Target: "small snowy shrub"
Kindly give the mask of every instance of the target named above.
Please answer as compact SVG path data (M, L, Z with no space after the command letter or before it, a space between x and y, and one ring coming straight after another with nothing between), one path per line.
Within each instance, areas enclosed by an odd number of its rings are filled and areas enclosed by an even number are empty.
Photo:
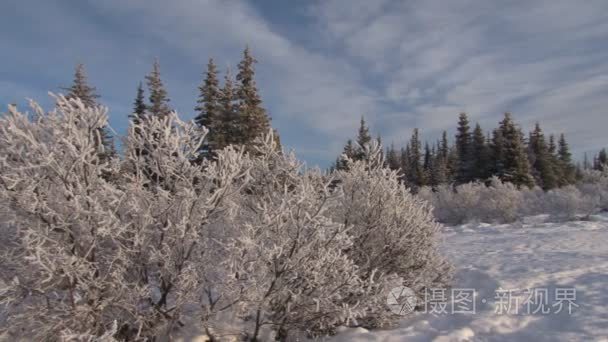
M569 220L579 216L587 217L595 211L599 204L599 198L594 195L583 194L578 188L572 185L566 186L566 187L549 190L543 197L547 212L557 219Z
M480 193L476 217L485 222L495 222L506 223L515 221L519 216L520 207L523 199L523 195L521 191L511 183L503 182L496 177L492 177L488 186L478 185L478 190Z
M589 196L597 199L598 203L598 209L603 210L608 210L608 170L601 171L593 170L584 170L582 180L577 184L577 188L580 190L583 195Z
M384 167L380 147L374 143L365 148L366 158L362 161L347 160L349 170L336 172L335 177L341 181L336 191L342 195L337 198L333 214L336 220L349 227L348 233L353 239L353 246L346 248L347 253L357 265L363 279L377 284L385 282L392 284L395 277L402 278L402 284L420 292L423 288L445 285L451 276L450 267L438 251L438 238L440 226L434 219L431 206L400 185L397 172ZM376 311L383 306L370 308L369 324L376 325L385 324Z

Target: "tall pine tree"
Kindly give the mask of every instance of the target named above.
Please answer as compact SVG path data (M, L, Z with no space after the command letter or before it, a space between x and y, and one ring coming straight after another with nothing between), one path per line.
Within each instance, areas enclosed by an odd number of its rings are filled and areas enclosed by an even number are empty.
M530 132L529 144L529 160L532 168L532 172L537 184L545 190L551 189L557 187L557 178L554 171L554 167L546 140L539 123L537 121L534 131Z
M416 191L417 187L425 185L424 169L422 164L421 143L419 136L419 132L417 128L414 128L410 141L409 148L409 153L408 160L409 168L405 170L408 180L410 186Z
M357 153L356 160L363 160L365 155L364 150L366 145L370 143L372 139L369 132L369 128L366 123L363 116L362 116L360 120L360 124L356 140L357 146Z
M65 97L69 99L79 98L86 107L92 107L99 106L97 100L100 96L96 92L96 88L89 85L87 79L86 72L83 64L78 64L75 69L73 84L70 87L62 88L67 91ZM107 160L116 154L113 138L108 127L107 126L99 129L96 133L97 136L95 137L99 152L98 153L101 160Z
M564 185L573 184L576 180L576 170L571 158L571 153L570 153L568 144L563 133L560 136L558 143L558 156L559 166L561 170L561 178L558 183L562 186Z
M159 59L155 59L152 70L150 74L146 76L146 79L149 91L149 104L147 108L150 115L159 116L165 116L169 114L171 110L168 104L169 100L167 92L161 79Z
M240 143L249 147L252 142L260 136L269 132L270 124L270 119L267 114L266 110L262 107L262 101L258 93L255 78L255 70L254 66L257 61L251 54L249 47L246 47L243 53L243 57L238 66L238 72L236 78L239 83L237 90L238 109L240 118L239 137Z
M499 129L503 140L503 148L502 163L504 170L497 175L504 181L510 182L518 186L526 186L530 187L534 185L534 181L529 169L529 163L521 130L517 127L513 121L510 113L505 113L504 119L500 123Z
M471 151L471 136L468 118L466 113L460 113L459 118L456 137L455 138L456 149L458 157L458 162L456 172L456 182L459 184L466 183L472 181L474 178L472 174Z
M486 139L483 131L480 125L477 123L473 132L471 142L471 174L475 180L484 180L490 177L489 170L490 167L489 162L489 154L488 147L486 144Z
M132 122L136 124L140 124L145 118L146 112L147 107L145 103L145 98L143 86L141 81L138 86L135 99L133 105L133 110L129 117Z
M221 148L221 141L224 140L219 129L219 124L221 109L220 100L221 96L219 87L219 83L216 66L212 58L210 58L207 67L202 84L198 87L199 91L199 96L195 109L196 115L194 119L196 124L200 127L206 127L209 131L204 142L201 146L200 152L202 156L209 156L215 148Z

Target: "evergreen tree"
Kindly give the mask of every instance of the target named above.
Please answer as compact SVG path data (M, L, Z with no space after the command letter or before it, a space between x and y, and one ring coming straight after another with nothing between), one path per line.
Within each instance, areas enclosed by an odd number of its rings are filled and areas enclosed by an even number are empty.
M490 170L489 161L489 154L488 147L486 144L486 139L483 131L478 123L477 123L473 132L471 144L471 164L472 168L471 173L473 175L473 179L482 180L489 178L489 168Z
M145 102L143 84L140 82L138 86L136 96L133 105L133 110L129 117L132 122L136 124L140 124L145 117L147 108Z
M605 148L603 148L594 159L594 169L597 170L601 171L605 169L608 164L608 154Z
M500 129L496 129L492 131L491 147L490 145L491 155L491 174L500 177L505 174L505 147L504 138Z
M433 165L432 161L434 152L432 152L430 147L428 143L425 142L424 148L423 165L422 183L425 185L433 185L431 184L430 184Z
M226 71L224 79L224 85L220 93L219 103L220 109L219 108L220 113L217 121L218 123L216 138L217 148L221 149L229 145L235 145L241 143L240 131L239 130L240 124L233 77L229 68ZM278 139L278 134L276 136Z
M197 114L194 119L196 123L199 127L206 127L209 131L206 138L206 142L201 147L201 155L209 155L215 148L222 148L220 141L225 140L221 135L218 122L222 108L220 102L221 92L220 94L219 83L216 66L212 58L210 58L207 67L204 80L199 87L199 96L195 110Z
M401 182L407 186L412 188L412 185L409 180L411 179L410 175L412 172L410 161L411 156L409 143L406 147L401 149L400 154L400 167L402 171L401 178Z
M145 77L146 79L149 91L149 100L150 104L146 107L151 115L160 116L165 116L169 114L171 110L168 104L169 101L167 92L165 88L161 79L160 70L160 65L158 59L153 62L153 68L150 74Z
M460 113L455 141L458 158L458 162L456 172L456 182L460 184L472 181L475 178L472 174L471 149L471 136L469 122L466 113Z
M79 98L85 106L89 107L93 107L98 105L97 100L100 96L96 92L96 88L89 86L84 66L83 64L79 64L76 66L73 83L70 87L62 88L68 92L65 96L68 99Z
M141 131L139 127L146 118L147 114L146 113L147 107L145 103L145 98L143 86L141 81L138 86L135 99L133 103L133 109L131 114L129 114L130 123L136 126L134 129L134 133L140 135ZM147 152L138 149L134 152L139 156Z
M437 186L448 182L448 177L447 160L440 151L441 149L441 143L438 143L434 149L435 153L432 153L433 155L431 162L431 168L429 184L435 189Z
M444 130L442 133L441 141L439 145L438 152L440 158L445 167L445 176L446 182L451 182L455 173L457 162L457 157L452 151L449 145L447 131Z
M64 96L68 99L78 98L87 107L92 107L99 106L97 100L100 96L96 92L96 88L89 85L87 79L86 72L83 64L78 64L75 69L73 84L69 87L63 88L68 93ZM103 127L96 133L98 136L99 156L101 160L105 160L115 155L114 141L108 127Z
M560 186L572 184L576 181L576 171L571 158L571 154L567 143L564 134L560 134L558 145L558 156L559 166L561 170L561 179L557 180Z
M424 170L422 165L421 144L419 137L419 132L417 128L414 128L410 142L409 147L409 169L407 174L409 183L411 187L415 190L416 188L425 184L424 179Z
M529 160L532 168L532 172L537 184L541 186L544 190L548 190L557 187L557 179L554 170L554 166L552 162L552 158L549 151L546 140L538 122L537 121L534 131L530 132L529 145Z
M258 90L256 85L254 64L257 62L250 52L248 46L243 53L243 58L238 65L238 72L236 78L239 83L236 94L237 96L240 121L239 134L239 142L247 146L261 135L268 133L270 126L270 120L265 110L262 106L262 101L258 93Z
M388 167L392 170L396 170L400 169L400 162L399 157L396 150L395 149L394 144L390 144L392 145L387 149L386 156L386 161L387 167Z
M530 187L534 185L533 178L530 173L529 166L523 135L513 121L510 113L505 113L504 119L501 121L499 129L503 138L504 158L503 156L504 172L498 176L504 181L507 181L519 186L525 185Z
M347 161L346 163L346 158L348 158L352 160L355 160L358 152L351 139L349 139L346 144L341 155L337 158L336 163L336 167L334 167L338 170L347 170L348 168Z
M362 115L360 121L360 125L356 141L357 143L357 155L356 159L361 161L364 157L364 150L365 146L369 144L372 139L368 127Z

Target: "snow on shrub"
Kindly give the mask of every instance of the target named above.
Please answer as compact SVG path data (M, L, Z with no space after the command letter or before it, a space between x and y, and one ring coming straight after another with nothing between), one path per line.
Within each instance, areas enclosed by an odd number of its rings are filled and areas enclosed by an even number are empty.
M279 151L271 134L260 141L257 152L250 155L231 147L218 152L215 160L193 163L204 133L172 113L165 117L150 117L130 127L123 156L101 161L97 133L107 122L106 108L87 108L78 100L67 100L60 96L55 110L46 114L33 102L33 120L13 108L0 121L0 202L3 215L1 244L0 301L4 312L0 327L10 335L34 339L139 340L175 336L186 322L197 322L208 335L218 338L239 336L251 340L272 338L285 339L291 331L302 330L314 335L331 332L339 325L385 325L395 319L385 305L387 290L402 284L418 290L443 284L450 278L450 267L437 251L438 228L429 205L399 185L397 174L382 167L381 149L374 144L366 150L367 161L350 161L349 170L328 175L304 168L294 155Z
M604 210L608 210L608 170L601 171L593 170L584 170L583 175L581 181L577 184L577 188L581 191L582 194L589 196L597 200L599 209Z
M475 221L480 221L490 223L509 223L526 216L542 214L550 214L553 219L566 220L578 217L586 217L608 204L608 184L604 177L596 175L592 182L583 183L545 191L537 187L531 189L525 188L519 189L510 183L501 181L495 177L491 178L488 185L480 183L468 183L454 187L446 185L441 185L434 191L429 188L423 188L418 195L433 205L436 218L441 222L449 224L460 224Z
M365 157L363 161L353 161L347 158L348 167L346 171L336 171L335 176L340 182L336 191L341 194L332 212L337 221L350 226L349 233L354 238L354 245L347 249L348 254L355 262L362 273L362 277L375 283L392 281L391 276L396 276L402 279L404 285L421 292L424 288L445 285L451 276L450 267L438 251L438 238L440 226L434 219L431 206L411 193L408 189L400 185L397 172L383 167L381 148L375 141L364 149ZM376 313L372 312L369 324L380 325L387 323Z
M572 219L580 215L584 217L587 217L595 211L599 204L599 200L596 196L584 194L576 187L571 185L562 188L558 188L547 191L545 195L542 198L545 204L547 212L557 219L562 219L567 220Z

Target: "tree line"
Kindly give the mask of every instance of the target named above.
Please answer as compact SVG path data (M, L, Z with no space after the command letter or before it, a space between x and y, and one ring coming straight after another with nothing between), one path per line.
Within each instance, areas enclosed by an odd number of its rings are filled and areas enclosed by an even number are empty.
M204 127L209 130L199 151L197 160L213 157L215 152L233 144L246 146L247 150L251 152L256 138L267 133L270 128L270 117L265 109L255 81L255 65L257 61L247 46L243 51L242 60L238 63L236 77L228 67L223 78L223 85L219 80L219 72L213 58L209 59L198 90L198 97L194 106L195 116L194 121L200 128ZM166 117L172 110L169 95L162 81L159 61L155 60L150 73L144 77L148 93L147 100L143 81L138 84L132 112L128 115L131 124L140 128L146 119L152 117ZM76 67L72 86L63 88L67 99L79 98L88 108L100 105L97 89L89 84L83 63ZM114 140L108 128L104 127L97 132L100 157L108 158L116 154ZM279 136L276 130L274 136L278 143Z
M441 138L430 144L421 142L419 128L414 128L408 143L398 150L392 143L385 151L385 162L388 167L401 172L401 181L414 190L424 186L436 187L442 184L452 184L457 185L472 182L486 182L494 176L505 182L528 187L538 186L546 190L575 183L579 177L582 169L602 169L608 164L605 148L594 158L593 165L585 159L583 165L574 164L568 143L564 134L546 136L538 122L527 136L509 113L505 113L503 118L491 132L485 132L477 122L473 128L466 113L460 113L453 144L449 142L447 131L443 131ZM331 168L340 169L348 168L347 159L360 160L363 156L363 147L372 140L367 124L362 117L356 139L347 141L342 153Z

